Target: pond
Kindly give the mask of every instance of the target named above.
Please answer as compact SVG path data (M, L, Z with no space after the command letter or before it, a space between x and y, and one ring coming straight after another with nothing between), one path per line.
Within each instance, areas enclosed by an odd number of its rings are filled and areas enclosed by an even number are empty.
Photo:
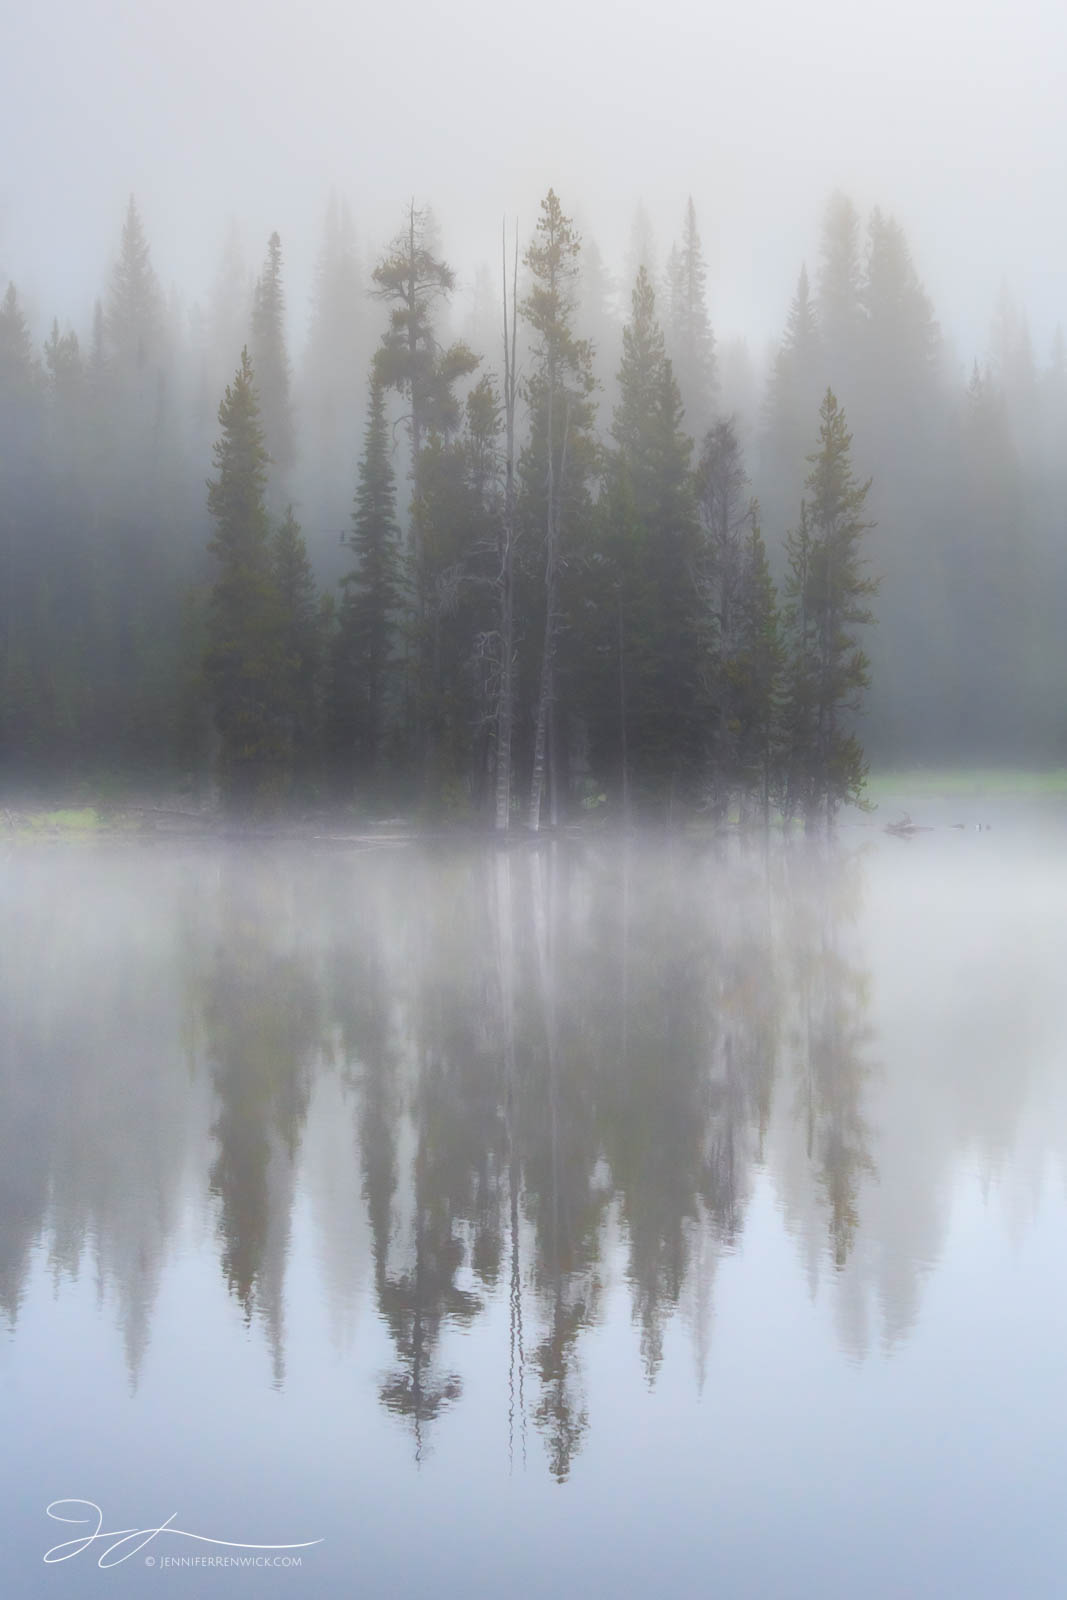
M1060 819L1001 806L991 831L953 801L907 840L856 822L833 841L588 837L498 851L477 846L191 841L13 846L0 862L0 1396L5 1461L2 1590L10 1595L227 1594L231 1585L295 1596L983 1596L1062 1595L1067 1557L1067 830Z

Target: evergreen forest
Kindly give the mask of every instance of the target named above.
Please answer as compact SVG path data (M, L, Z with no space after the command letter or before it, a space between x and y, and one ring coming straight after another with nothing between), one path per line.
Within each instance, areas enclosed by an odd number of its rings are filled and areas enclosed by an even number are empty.
M551 189L527 232L509 220L472 288L458 283L432 213L410 202L385 250L368 255L344 206L332 200L323 223L307 336L296 346L282 237L273 233L250 271L232 239L203 304L166 293L134 198L120 224L113 270L87 328L34 326L32 286L9 284L0 306L0 782L6 790L82 785L99 792L154 786L247 817L335 810L536 830L579 818L817 822L862 799L870 763L1003 762L1050 765L1067 759L1067 637L1058 612L1067 587L1067 340L1036 356L1023 313L1005 290L992 314L988 347L967 367L942 333L900 224L835 193L769 354L717 337L699 221L690 199L662 270L639 236L620 280Z

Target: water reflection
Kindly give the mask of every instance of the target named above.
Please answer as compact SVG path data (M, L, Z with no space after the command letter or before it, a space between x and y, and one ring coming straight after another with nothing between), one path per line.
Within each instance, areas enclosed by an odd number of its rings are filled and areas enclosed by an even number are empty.
M919 883L897 884L883 851L624 842L497 852L272 853L264 850L12 857L4 871L0 1135L0 1304L14 1328L35 1249L44 1251L56 1282L90 1271L116 1312L134 1385L149 1341L153 1309L183 1213L209 1217L203 1236L239 1315L267 1339L275 1385L286 1383L287 1291L297 1209L306 1196L338 1341L368 1295L392 1348L378 1381L379 1405L406 1429L417 1461L464 1398L463 1347L451 1335L498 1323L507 1341L507 1442L513 1463L539 1434L550 1473L563 1482L595 1421L588 1381L589 1342L617 1285L625 1284L646 1383L657 1383L672 1327L687 1327L699 1386L706 1380L721 1262L741 1251L756 1184L770 1184L815 1292L829 1275L844 1349L863 1357L874 1326L888 1349L908 1334L942 1241L954 1160L977 1143L994 1164L1016 1135L1054 1033L1048 971L1020 966L997 1001L993 989L936 1009L933 986L956 981L950 952L933 945L929 991L906 961L907 909ZM1004 963L991 941L980 960Z

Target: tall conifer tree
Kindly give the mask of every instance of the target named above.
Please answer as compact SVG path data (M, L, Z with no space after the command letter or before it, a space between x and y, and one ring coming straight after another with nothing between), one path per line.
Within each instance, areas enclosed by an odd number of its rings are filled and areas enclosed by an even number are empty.
M670 291L668 344L685 413L685 426L694 437L701 437L713 421L717 383L716 343L707 308L707 271L693 200L689 197L684 215L681 244L672 253L669 284Z
M390 459L389 434L382 379L374 369L370 384L364 446L348 542L356 559L354 569L346 576L335 649L332 717L342 773L349 776L361 769L370 775L381 766L395 667L396 641L403 596L396 515L395 476Z
M268 462L248 349L219 407L220 437L214 448L216 475L208 485L208 506L217 527L208 546L220 567L211 596L205 669L212 696L215 723L220 739L220 774L225 802L236 811L268 807L278 799L284 784L286 751L284 711L288 678L284 618L273 566L269 523L264 499Z
M304 777L309 776L319 754L320 714L320 689L322 658L322 614L303 532L290 504L273 540L273 571L281 612L285 678L284 710L288 732L288 754L295 770Z
M703 538L702 573L713 632L705 678L709 707L706 748L712 814L717 821L725 820L731 801L744 786L742 746L744 725L740 660L746 645L743 636L747 541L756 523L755 503L747 493L749 482L734 421L723 418L706 435L695 477Z
M395 389L406 399L413 491L409 529L409 546L414 616L411 632L415 671L410 710L416 761L426 788L434 765L435 728L427 710L434 683L433 641L435 631L432 571L428 562L428 534L423 514L422 454L432 432L444 440L462 421L462 407L455 393L456 384L475 370L479 360L461 341L442 349L437 336L436 315L438 306L450 298L456 280L453 270L437 253L436 230L430 214L410 202L406 223L373 273L376 297L389 306L390 322L376 355L376 372L385 388Z
M271 499L276 504L280 503L282 487L296 457L295 431L292 412L290 368L285 333L285 299L282 272L282 248L279 234L275 230L269 238L265 265L255 285L251 324L250 353L255 374L265 446L271 471L268 478Z
M605 631L614 638L603 654L613 662L615 714L601 719L600 740L612 729L616 748L608 764L620 773L624 812L629 812L632 795L644 803L671 799L681 780L695 774L697 752L696 705L704 642L698 616L696 523L688 469L692 444L682 427L682 405L655 311L655 297L649 275L641 268L633 290L631 319L625 328L612 433L616 448L607 465L608 489L601 514L602 547L612 573L613 599Z
M863 751L852 726L870 682L869 663L855 630L874 621L867 600L877 592L878 582L865 574L862 535L873 526L863 515L870 484L857 482L851 462L851 438L842 408L829 388L820 411L819 448L812 456L800 526L790 543L791 576L787 591L792 601L794 748L804 767L797 782L809 825L822 813L830 821L843 802L860 800L867 773Z
M534 340L532 370L524 389L531 416L531 434L522 469L527 518L543 530L544 574L544 624L535 707L528 825L538 831L547 776L550 819L558 820L560 751L556 713L557 647L560 619L560 567L564 542L588 495L587 484L593 461L592 348L575 333L581 241L551 188L542 203L534 240L523 258L532 278L521 311Z

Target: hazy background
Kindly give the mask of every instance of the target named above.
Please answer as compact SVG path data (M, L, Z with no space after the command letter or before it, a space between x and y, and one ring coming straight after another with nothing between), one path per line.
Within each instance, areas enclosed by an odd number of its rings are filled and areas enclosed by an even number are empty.
M517 215L525 239L550 183L620 268L636 203L644 200L664 254L692 192L710 265L710 311L720 340L744 332L757 359L781 325L802 257L814 268L818 219L828 192L840 185L864 212L875 202L899 218L911 242L917 266L962 366L984 354L992 305L1003 279L1028 311L1036 354L1043 359L1063 308L1060 286L1067 274L1062 96L1065 28L1061 6L1042 0L1012 5L909 0L878 9L825 0L815 9L757 0L744 7L548 1L522 12L473 0L449 8L419 1L389 10L320 2L300 9L271 0L186 1L165 11L119 0L38 0L6 28L0 78L6 173L0 185L0 279L15 279L37 332L57 314L84 327L114 258L119 220L130 191L136 192L163 286L206 294L232 216L255 263L272 228L286 240L291 335L302 340L323 209L332 187L350 200L361 242L373 252L390 238L406 199L431 202L442 224L445 248L469 287L478 261L495 258L501 214Z

